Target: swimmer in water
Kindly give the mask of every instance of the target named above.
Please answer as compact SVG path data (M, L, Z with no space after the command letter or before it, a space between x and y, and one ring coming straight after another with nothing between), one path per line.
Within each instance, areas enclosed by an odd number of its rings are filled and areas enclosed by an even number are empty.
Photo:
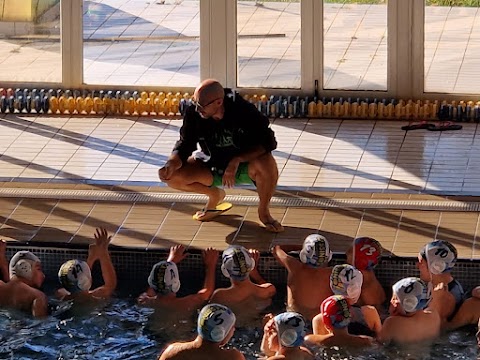
M365 335L371 337L376 337L382 328L380 317L375 307L370 305L358 306L357 302L361 295L363 280L362 272L351 265L347 264L342 264L334 267L331 273L330 280L330 288L335 295L341 295L346 298L350 306L350 313L351 317L348 326L348 333L355 335ZM323 316L321 312L314 319L312 323L315 334L322 335L328 334L328 330L323 321Z
M302 345L304 341L305 333L305 320L301 314L293 312L284 312L269 319L264 327L264 333L261 346L261 351L269 358L266 360L284 359L313 360L314 356L309 350Z
M372 345L374 341L372 337L361 335L354 335L349 332L349 325L352 319L351 307L347 298L341 295L334 295L329 297L322 302L320 310L324 326L327 332L323 334L318 334L308 335L305 340L307 344L315 346L323 346L328 347L337 346L360 347Z
M35 317L44 317L48 315L48 300L45 294L40 289L45 279L40 259L29 251L19 251L11 259L9 265L9 282L0 281L0 307L20 310L31 314Z
M224 276L230 279L231 286L227 288L222 288L215 290L209 302L224 304L233 310L241 320L240 322L247 321L258 316L261 312L271 304L272 298L276 292L275 286L265 281L258 272L257 268L260 256L258 250L253 250L247 251L243 246L233 245L223 251L221 269Z
M230 340L234 333L236 318L234 314L228 307L218 304L207 304L199 313L197 323L197 336L193 341L185 342L177 342L169 345L161 355L158 360L189 360L193 359L202 360L245 360L243 354L235 348L227 349L223 349L223 346Z
M89 246L87 262L75 259L65 262L60 268L58 274L59 281L62 286L56 293L57 298L61 300L69 300L74 299L82 302L97 299L105 299L110 297L115 290L117 285L117 279L116 272L111 259L108 248L111 238L108 234L107 230L102 228L97 228L94 235L95 243ZM91 290L92 282L91 270L96 261L100 262L102 276L105 284Z
M298 259L293 256L288 255L279 245L275 246L272 251L275 258L288 270L287 285L287 310L300 313L308 320L312 320L318 313L320 305L324 299L333 294L329 286L329 280L332 268L328 267L328 263L331 259L332 255L328 241L324 236L317 234L310 234L304 241Z

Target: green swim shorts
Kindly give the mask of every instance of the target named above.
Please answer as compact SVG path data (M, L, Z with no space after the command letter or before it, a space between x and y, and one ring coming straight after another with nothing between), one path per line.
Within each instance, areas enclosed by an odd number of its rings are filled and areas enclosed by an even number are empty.
M240 163L235 176L235 185L239 185L254 184L251 178L249 177L248 172L248 163L246 162L242 162L244 163ZM216 186L217 187L222 186L222 183L223 171L219 172L215 170L212 171L213 177L213 182L212 186Z

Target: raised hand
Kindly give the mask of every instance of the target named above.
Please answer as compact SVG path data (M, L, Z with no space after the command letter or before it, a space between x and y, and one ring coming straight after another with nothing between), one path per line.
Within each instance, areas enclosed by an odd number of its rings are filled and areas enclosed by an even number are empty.
M211 247L209 247L202 252L204 262L206 266L211 266L215 267L218 261L219 253L218 251Z
M94 235L95 243L89 245L89 258L93 259L97 259L101 256L106 253L108 254L108 246L113 236L109 236L107 230L104 228L97 228Z
M258 266L259 261L260 257L260 252L258 250L254 249L249 249L248 251L250 255L250 256L255 262L255 268L259 267Z
M188 253L185 253L185 246L181 245L175 245L170 248L170 252L167 261L169 261L173 262L177 264L181 262L184 258L188 256Z
M6 254L6 250L7 242L4 240L0 240L0 262L5 259Z

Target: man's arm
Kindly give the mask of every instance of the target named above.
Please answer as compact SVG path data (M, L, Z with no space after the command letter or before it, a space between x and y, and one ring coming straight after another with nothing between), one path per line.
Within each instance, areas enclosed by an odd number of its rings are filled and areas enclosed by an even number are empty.
M114 267L108 250L108 246L111 240L106 229L97 229L95 235L95 244L90 245L89 252L89 259L88 264L96 262L91 260L97 258L100 262L102 276L105 284L91 291L90 294L95 297L99 297L103 298L110 297L116 288L117 284L117 279L116 272Z
M215 289L215 279L216 265L218 261L218 251L210 247L201 252L203 256L205 267L205 279L203 287L198 293L203 301L207 301L212 295Z
M262 298L270 298L274 296L276 292L276 288L273 284L269 283L262 277L258 271L258 267L260 256L259 250L253 249L248 249L249 253L255 262L255 266L253 270L249 273L251 279L257 284L262 286L262 293L260 294Z
M388 317L384 322L380 331L377 335L377 341L383 344L387 344L391 342L393 337L392 336L392 332L394 331L394 327L395 319L392 317Z
M7 244L5 240L0 240L0 274L1 278L4 282L8 282L9 280L9 272L8 263L6 257L6 248Z
M277 245L273 247L272 252L272 253L277 260L278 261L289 271L293 271L292 270L298 263L298 261L294 258L290 256L278 245Z

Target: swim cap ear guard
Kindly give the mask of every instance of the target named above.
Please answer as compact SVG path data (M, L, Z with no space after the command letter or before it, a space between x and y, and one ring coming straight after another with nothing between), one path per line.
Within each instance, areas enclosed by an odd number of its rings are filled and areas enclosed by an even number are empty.
M178 268L174 262L166 261L161 261L153 266L153 267L148 278L148 283L151 288L156 292L165 295L171 293L169 292L177 293L180 288L181 283L179 277Z
M197 332L202 338L211 342L218 343L222 342L224 340L235 324L236 318L232 311L226 306L218 304L209 304L202 308L199 314L197 324Z
M397 297L403 309L407 313L413 313L419 310L422 310L426 308L430 302L432 291L432 284L415 277L409 277L400 280L392 286L393 292Z
M441 240L437 240L427 244L421 252L422 256L427 260L428 267L430 272L435 275L438 275L452 270L456 262L457 258L457 251L455 247L450 243L446 241Z
M341 264L334 267L330 276L330 287L333 293L337 295L341 295L347 297L355 303L360 298L363 282L363 274L357 269L351 265L347 264Z
M294 312L284 312L274 317L274 322L276 326L280 343L283 347L295 347L299 346L303 343L306 332L305 329L305 321L302 315L298 313Z
M9 266L9 271L10 277L15 276L21 277L26 279L31 280L33 273L33 266L36 262L40 263L40 259L29 251L19 251L14 255L10 261Z
M69 260L62 265L59 270L58 274L58 278L61 285L68 291L72 293L83 291L87 291L91 289L92 283L92 278L90 269L88 265L85 261L77 260Z
M224 250L222 254L222 261L221 270L223 275L228 278L234 280L241 281L247 278L251 270L255 269L255 261L251 257L247 250L243 246L233 245Z
M325 237L319 234L312 234L307 236L303 244L302 249L299 254L300 261L305 264L317 267L327 263L331 260L333 254L330 249L329 243Z

